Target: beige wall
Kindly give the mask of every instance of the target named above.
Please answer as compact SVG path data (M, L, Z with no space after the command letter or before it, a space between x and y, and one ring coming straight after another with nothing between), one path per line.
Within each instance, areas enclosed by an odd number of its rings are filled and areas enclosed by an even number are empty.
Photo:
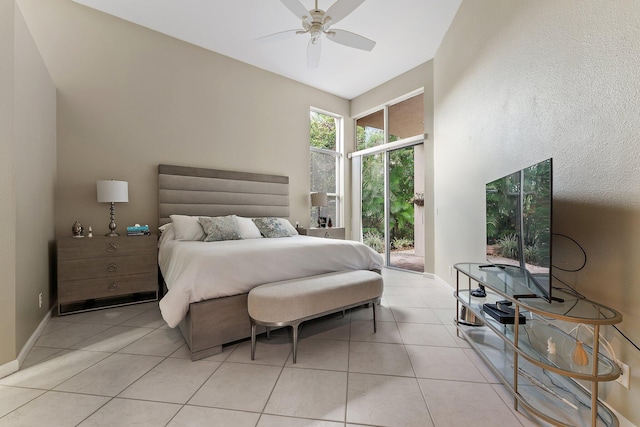
M16 312L20 313L16 328L17 349L21 349L30 337L51 306L50 292L53 285L55 234L54 226L56 175L56 89L18 8L16 8L15 40L14 115L16 215ZM39 293L43 294L43 304L39 307Z
M0 247L0 310L0 365L15 359L16 354L15 277L15 225L16 221L14 175L13 95L14 57L14 0L0 0L0 154L0 236L2 236Z
M20 10L13 1L1 0L0 5L2 40L0 47L0 84L3 90L0 103L2 126L2 154L0 162L0 232L2 236L0 278L0 344L0 365L15 359L50 308L50 292L53 258L50 250L54 241L54 196L56 177L56 90L36 47L28 31ZM39 308L38 299L39 293L43 293L43 305Z
M435 251L434 240L433 189L433 167L434 163L433 154L434 141L433 124L434 107L433 102L433 61L429 61L351 100L351 116L356 117L421 88L424 88L424 133L428 135L424 142L424 195L425 199L424 218L424 240L425 272L434 273ZM415 243L420 243L418 238Z
M96 203L95 181L110 178L129 181L129 203L116 205L116 218L120 229L135 222L155 227L157 223L157 164L162 163L287 175L291 183L291 220L307 226L309 221L309 110L311 106L348 116L348 101L88 8L66 0L19 0L27 21L58 90L58 185L56 216L57 236L69 235L73 222L78 219L85 227L92 225L96 234L108 232L108 206Z
M552 1L473 0L464 1L435 58L435 130L436 274L451 284L456 283L448 271L449 266L462 261L483 260L485 235L484 184L489 181L549 157L554 158L554 231L575 238L589 255L586 267L578 273L555 272L558 277L576 287L583 294L623 312L624 321L619 328L640 345L640 204L640 87L638 80L640 49L640 2L632 0L607 2L574 0ZM631 421L640 425L640 353L610 329L607 334L614 342L620 359L632 365L631 391L615 383L602 385L603 397ZM567 267L580 266L581 254L577 248L558 240L554 247L554 264Z

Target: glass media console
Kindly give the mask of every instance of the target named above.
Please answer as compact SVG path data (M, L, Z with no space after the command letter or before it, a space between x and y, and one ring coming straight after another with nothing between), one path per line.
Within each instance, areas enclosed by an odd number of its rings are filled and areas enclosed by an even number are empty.
M615 380L620 374L619 367L599 351L600 326L622 322L622 315L617 311L567 292L554 289L554 296L564 300L549 302L541 298L521 298L520 295L530 295L535 287L528 272L512 266L495 266L477 263L460 263L455 265L457 309L456 320L458 335L464 337L503 382L514 396L514 408L521 404L531 413L550 423L560 426L618 426L618 419L598 398L598 382ZM478 298L470 294L480 285L485 287L486 297ZM472 313L473 323L461 318L460 313Z

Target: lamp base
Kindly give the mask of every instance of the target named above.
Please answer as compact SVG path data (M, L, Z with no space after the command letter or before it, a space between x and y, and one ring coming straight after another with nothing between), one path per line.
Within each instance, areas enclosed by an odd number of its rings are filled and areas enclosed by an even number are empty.
M110 232L105 235L105 236L112 237L116 237L120 235L114 231L117 227L117 225L115 222L115 203L111 201L110 206L110 222L109 226Z

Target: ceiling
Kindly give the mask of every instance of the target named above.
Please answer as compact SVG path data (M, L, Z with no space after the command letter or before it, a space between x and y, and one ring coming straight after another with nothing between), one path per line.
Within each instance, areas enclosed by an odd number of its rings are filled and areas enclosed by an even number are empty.
M323 37L319 68L307 69L306 48L309 38L308 34L277 41L255 40L265 35L301 27L301 21L278 0L72 0L76 2L190 43L348 99L355 97L433 58L462 0L368 0L331 28L347 30L373 40L377 43L371 52L350 48L330 41ZM318 7L326 11L336 0L318 0ZM314 0L299 0L307 10L315 7Z

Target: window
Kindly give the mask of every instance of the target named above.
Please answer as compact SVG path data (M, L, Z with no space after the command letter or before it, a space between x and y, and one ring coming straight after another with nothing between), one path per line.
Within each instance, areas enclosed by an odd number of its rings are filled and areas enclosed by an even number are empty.
M331 218L333 227L341 225L341 190L342 184L341 179L342 161L342 118L329 113L311 109L310 114L310 193L320 192L327 193L328 206L321 208L322 216ZM318 208L312 206L310 212L310 226L317 226Z

